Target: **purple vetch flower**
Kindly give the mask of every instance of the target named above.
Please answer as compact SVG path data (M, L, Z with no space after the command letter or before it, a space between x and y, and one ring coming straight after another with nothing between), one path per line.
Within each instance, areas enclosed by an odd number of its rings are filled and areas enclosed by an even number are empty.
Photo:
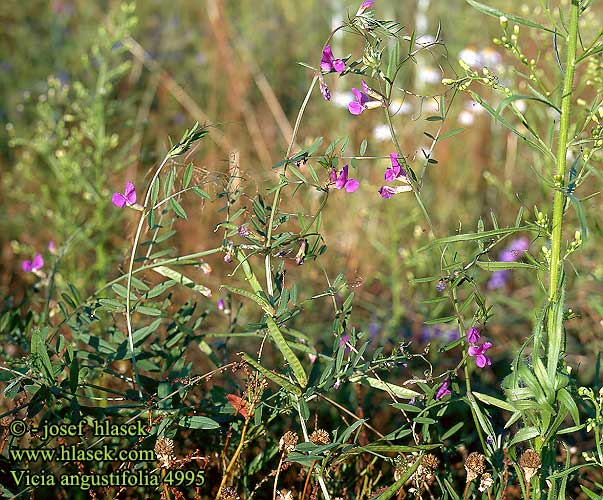
M412 187L408 184L404 184L396 187L390 186L382 186L378 191L383 199L388 199L399 193L404 192L412 191Z
M509 270L498 270L493 272L487 284L487 289L492 290L503 288L506 284L510 276Z
M344 189L349 193L355 192L359 186L359 181L354 178L349 178L348 175L349 166L346 164L338 175L333 167L330 173L330 181L334 183L336 189Z
M308 356L311 364L314 364L316 362L317 356L317 355L310 353L309 352Z
M436 285L436 291L438 292L442 292L444 291L446 287L446 283L445 280L441 279L440 279Z
M336 379L336 381L333 386L332 388L335 390L338 390L341 384L341 380L340 379Z
M529 241L527 237L522 237L512 241L510 244L499 253L499 261L504 262L514 262L521 258L528 249L529 247ZM508 269L504 269L493 272L487 284L487 289L492 290L502 288L505 286L510 276L510 272Z
M320 65L322 71L327 72L335 72L340 73L344 70L345 66L345 62L341 59L335 59L332 52L330 45L326 45L322 53L322 57Z
M368 330L370 338L373 340L377 337L381 329L379 323L375 321L371 321L368 325Z
M330 101L331 97L331 95L328 86L327 86L321 73L320 72L318 76L319 80L319 86L321 94L325 100Z
M483 368L486 366L490 366L492 362L490 357L485 355L485 352L489 350L492 346L492 342L485 342L480 345L473 345L469 347L468 352L469 356L475 357L476 364L479 368Z
M458 329L453 328L451 329L450 329L445 332L446 339L449 343L460 338L460 334Z
M361 3L357 12L356 15L357 16L364 14L366 11L373 7L374 3L374 0L366 0Z
M345 348L345 354L348 354L351 350L350 346L348 345L351 339L350 335L346 334L345 334L340 337L339 346L339 348Z
M23 261L21 267L24 272L34 272L38 271L42 269L44 265L44 261L42 256L40 253L36 253L33 260L27 260Z
M367 94L368 90L368 86L364 80L362 82L362 86L363 92L355 88L352 88L352 92L354 96L354 100L349 103L348 106L349 112L354 115L360 115L366 108L367 110L367 105L371 100Z
M390 153L391 167L388 167L385 172L384 178L387 182L391 182L396 179L400 177L407 177L406 171L401 167L398 160L399 156L398 153L392 152L394 153Z
M451 395L451 392L449 388L450 383L450 379L448 377L440 386L437 391L435 398L437 400L438 400L448 395Z
M132 182L128 181L126 184L124 194L117 192L114 193L112 197L112 203L119 208L123 208L125 206L131 206L135 205L137 200L135 187Z
M55 254L57 249L54 240L50 240L48 244L48 250L51 254Z
M243 237L246 237L250 235L250 231L247 227L243 225L239 225L237 229L238 234Z
M467 335L467 339L470 344L476 344L480 341L481 335L479 331L476 327L472 327L468 330Z
M223 298L220 298L217 303L217 306L218 310L223 311L225 307L225 302Z

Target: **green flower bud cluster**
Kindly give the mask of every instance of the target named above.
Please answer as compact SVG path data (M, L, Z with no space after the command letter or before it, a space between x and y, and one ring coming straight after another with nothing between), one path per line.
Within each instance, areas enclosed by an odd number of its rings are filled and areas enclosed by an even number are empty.
M520 48L519 41L520 28L518 24L513 25L512 30L509 30L508 20L504 15L499 18L500 25L503 31L503 35L499 38L494 38L493 43L504 48L514 56L523 64L529 67L529 79L534 82L538 82L538 77L536 74L536 60L532 58L527 57Z
M548 225L549 221L548 219L548 215L542 212L535 207L535 211L536 225L548 231Z
M582 244L581 234L580 230L576 230L574 236L574 240L570 242L569 241L568 247L565 254L564 259L568 257L568 256L579 248Z

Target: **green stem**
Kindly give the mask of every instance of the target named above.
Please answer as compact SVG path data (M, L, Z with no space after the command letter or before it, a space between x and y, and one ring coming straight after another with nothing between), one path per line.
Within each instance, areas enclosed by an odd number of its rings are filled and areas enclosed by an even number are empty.
M265 258L265 269L268 295L270 298L273 294L273 287L271 269L271 259L270 250L272 235L274 219L277 209L278 202L283 186L284 185L280 184L275 192L274 199L271 207L270 216L267 229L266 243L267 251ZM294 145L301 121L314 87L319 78L316 74L313 78L301 107L298 113L290 143L287 150L286 158L289 158ZM287 163L284 165L283 175L286 170Z
M560 128L556 161L556 169L555 184L557 188L554 195L551 246L550 277L549 286L549 299L551 303L557 300L559 292L559 276L562 268L561 257L561 244L563 221L563 211L565 199L564 189L567 163L566 157L568 140L573 81L576 62L579 4L579 0L572 0L570 11L570 27L568 37L568 41L561 107Z
M549 292L548 294L549 304L553 305L559 300L560 286L560 278L563 268L563 263L561 259L561 246L565 197L564 192L567 162L566 158L568 141L573 80L575 71L576 59L579 10L579 0L572 0L570 10L570 23L567 44L566 62L561 105L560 128L556 161L556 172L554 180L556 189L554 194L552 223L551 246ZM556 317L551 308L548 315L548 353L553 352L556 345L564 345L557 336L563 334L561 330L555 327Z

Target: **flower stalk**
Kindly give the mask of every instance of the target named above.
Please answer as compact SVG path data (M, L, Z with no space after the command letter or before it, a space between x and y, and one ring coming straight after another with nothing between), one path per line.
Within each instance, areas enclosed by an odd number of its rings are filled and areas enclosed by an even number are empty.
M578 21L580 8L579 0L572 0L570 8L570 21L567 42L567 51L561 103L560 128L556 161L556 172L554 177L555 187L553 206L551 241L549 291L548 297L549 303L552 307L559 300L563 273L563 263L561 259L561 246L565 197L566 172L567 168L567 150L569 131L573 82L576 64ZM548 316L548 338L547 355L556 355L557 347L564 344L563 340L558 337L563 334L562 328L556 328L556 314L553 314L551 309ZM548 359L549 371L557 366L557 360Z

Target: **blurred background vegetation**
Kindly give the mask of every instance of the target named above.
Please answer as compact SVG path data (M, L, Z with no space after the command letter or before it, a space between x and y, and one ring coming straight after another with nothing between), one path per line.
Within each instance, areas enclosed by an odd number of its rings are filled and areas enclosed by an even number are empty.
M113 209L110 193L122 189L125 179L136 179L141 187L149 171L168 148L167 136L176 137L194 121L214 123L212 138L195 153L197 174L226 172L228 152L239 150L244 181L252 187L274 179L270 166L283 157L298 108L312 75L295 60L315 65L325 36L346 12L357 8L340 0L296 2L292 1L138 2L133 13L123 13L122 2L34 1L23 3L9 0L0 5L2 29L0 49L0 153L2 218L0 222L1 289L4 295L21 296L31 278L20 271L20 262L53 240L60 246L70 242L61 270L63 278L90 292L118 273L133 231L131 215ZM440 263L427 253L415 252L424 242L426 229L412 198L400 196L384 203L376 194L385 161L361 162L362 188L352 196L333 197L325 216L329 248L324 265L332 273L343 272L355 289L363 321L395 343L401 336L424 340L433 333L420 326L429 309L420 302L434 293L431 286L410 284L408 279L435 273ZM520 205L530 212L545 194L531 171L539 160L510 133L497 126L471 101L457 95L444 130L464 127L464 132L438 146L432 155L438 162L428 168L424 193L439 236L451 234L459 228L474 229L480 216L488 224L493 212L501 226L513 223ZM421 55L416 64L405 66L402 82L409 93L395 119L408 156L421 162L432 141L423 132L434 134L439 125L424 120L436 110L437 100L412 95L437 95L447 90L439 84L442 76L454 76L458 58L483 57L486 65L511 82L514 74L505 67L505 55L491 40L500 34L497 19L481 16L463 2L379 2L380 17L400 20L406 31L433 37L439 29L446 48ZM298 143L309 144L317 137L350 136L354 152L364 137L368 139L367 155L386 156L392 149L380 112L355 118L346 110L350 82L330 80L333 102L329 105L314 95L303 121ZM587 244L572 280L580 280L569 300L581 317L571 323L577 364L594 348L603 310L592 291L600 291L603 269L595 254L601 238L601 217L592 217ZM491 297L496 307L489 328L507 342L520 341L529 330L529 321L542 291L523 283L521 272L515 271L508 286ZM183 253L201 250L219 241L213 230L217 212L192 199L187 208L193 215L178 234L177 248ZM498 4L528 17L542 15L537 3L517 2ZM336 54L355 51L353 36L333 40ZM400 308L392 323L392 292L395 288ZM316 281L324 286L323 273L317 268L307 275ZM210 282L224 274L216 257ZM602 206L596 197L585 205L595 213ZM543 127L554 123L555 116L542 116ZM528 52L538 50L538 40L532 40ZM541 57L553 57L552 51L542 51ZM292 211L303 205L292 199ZM486 285L488 273L478 276ZM499 343L502 354L510 346ZM590 9L594 27L596 9Z

